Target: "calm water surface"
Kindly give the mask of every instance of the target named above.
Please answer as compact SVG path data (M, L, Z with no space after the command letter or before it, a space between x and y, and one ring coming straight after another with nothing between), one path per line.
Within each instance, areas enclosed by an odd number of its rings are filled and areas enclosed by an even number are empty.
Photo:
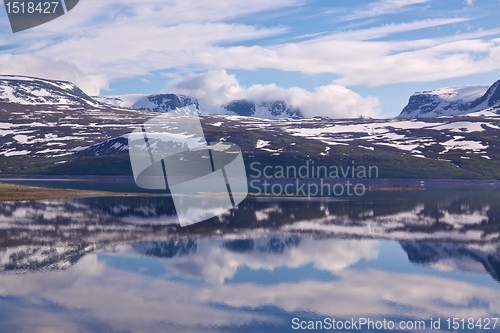
M61 201L0 202L0 332L296 332L297 326L345 320L393 321L397 327L376 330L366 327L346 331L376 332L500 332L500 323L493 327L494 318L500 318L500 191L495 187L469 187L460 188L437 187L418 192L368 193L362 198L298 199L248 198L236 209L221 216L186 228L177 226L171 198L164 196L95 198ZM457 330L447 327L447 320L464 319L465 326ZM399 329L399 323L413 324L426 323L417 329ZM490 330L477 326L479 318L484 326L491 319ZM441 319L441 327L432 329L430 325ZM467 327L468 318L474 319L474 327Z

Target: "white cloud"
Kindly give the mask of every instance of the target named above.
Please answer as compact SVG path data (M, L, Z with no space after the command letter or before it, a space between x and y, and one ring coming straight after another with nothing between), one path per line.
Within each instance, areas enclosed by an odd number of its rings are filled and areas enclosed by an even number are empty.
M203 67L203 60L199 58L199 52L222 43L231 43L271 36L285 32L286 28L281 26L265 27L257 27L235 23L225 23L221 21L262 11L299 4L300 0L279 0L275 1L259 0L249 3L224 0L201 0L165 1L155 0L146 2L134 0L119 1L115 0L107 1L88 0L82 2L70 13L36 28L17 34L0 34L0 46L8 46L14 58L24 59L10 69L6 64L2 69L3 74L15 74L28 74L61 79L80 77L84 72L92 77L86 88L81 86L89 92L96 93L96 88L102 89L108 82L94 83L96 77L104 77L108 80L146 75L154 71L170 68L195 67ZM65 64L65 71L56 70L57 64ZM23 62L29 69L20 68ZM56 69L53 73L49 69Z
M0 46L9 46L10 53L18 57L33 56L32 64L23 65L21 61L14 67L1 67L3 73L39 75L54 78L75 80L85 90L93 94L114 79L140 77L162 70L171 69L184 73L203 70L230 69L275 69L309 74L330 73L340 77L335 83L343 86L362 85L374 86L404 82L420 82L459 77L500 69L500 42L485 37L500 34L498 29L487 30L436 38L401 38L401 34L419 30L452 26L471 19L464 17L423 19L412 22L382 25L369 28L335 32L315 31L301 36L302 43L290 36L285 44L259 43L258 39L296 33L294 26L254 25L238 23L237 18L275 9L299 5L303 1L293 0L238 2L228 0L142 1L137 0L109 1L88 0L80 3L77 8L61 18L22 33L0 35ZM430 0L379 0L360 10L346 13L343 17L366 15L375 16L402 11L429 4ZM314 91L315 97L330 94L347 96L359 103L363 100L342 90L340 86L329 86ZM256 93L264 90L285 94L279 87L255 86L247 89ZM65 64L65 70L49 71L60 63ZM308 95L305 91L297 91L304 101ZM374 107L366 104L361 108L363 112ZM345 112L337 110L334 115Z
M335 84L317 87L313 92L297 87L287 88L278 87L274 84L265 85L257 84L247 87L241 86L235 75L230 75L224 70L214 70L204 74L192 75L172 81L167 87L169 91L195 97L199 99L201 107L210 112L222 105L234 100L245 99L256 103L276 101L284 101L291 106L300 108L304 116L309 117L321 115L329 116L333 118L344 118L362 116L379 116L379 103L377 98L371 97L364 98L358 94L342 86Z
M108 81L103 75L90 75L82 73L75 65L64 61L51 60L47 58L38 56L27 55L0 54L0 73L16 75L21 75L39 77L49 79L64 80L69 81L74 83L85 92L91 95L97 95L100 90L108 86Z
M478 38L464 39L455 36L447 38L393 41L377 41L351 40L322 37L305 42L287 44L269 48L259 46L230 48L231 49L211 48L200 54L206 64L213 68L222 63L228 68L246 69L250 70L271 68L286 71L299 71L310 74L330 73L342 76L335 83L347 86L358 85L376 86L404 82L421 82L452 78L492 71L500 68L500 41L496 39L487 40ZM465 36L499 34L496 29L492 31L472 33Z
M445 19L433 19L421 20L412 22L395 24L387 24L371 28L337 32L324 37L315 38L309 42L310 43L315 43L327 41L344 40L356 40L360 41L367 40L371 40L386 37L392 34L420 30L422 29L436 27L468 21L470 20L467 18L449 18ZM303 43L308 45L308 41Z
M283 32L282 28L259 29L250 26L215 23L200 24L196 23L165 27L142 23L137 25L112 26L96 32L91 36L84 36L67 40L41 50L36 53L52 59L58 59L77 64L83 71L93 73L104 73L111 78L130 77L147 74L153 71L169 68L199 66L203 64L203 51L219 43L226 43L268 36Z
M414 9L413 6L426 4L430 2L430 0L381 0L366 6L369 8L356 11L350 14L343 17L342 20L351 20L360 19L390 14L395 14L400 13L407 10Z

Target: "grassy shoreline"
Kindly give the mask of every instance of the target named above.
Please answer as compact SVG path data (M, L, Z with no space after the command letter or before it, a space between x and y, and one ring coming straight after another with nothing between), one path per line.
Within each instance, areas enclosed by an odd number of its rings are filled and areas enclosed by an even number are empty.
M130 195L132 193L85 190L69 189L51 188L34 186L30 186L8 183L4 183L0 182L0 201L17 201L40 200L46 200L69 199L93 197L115 196L120 195Z
M125 195L137 195L140 193L103 191L87 190L72 189L52 188L35 186L31 186L16 184L0 182L0 201L18 201L41 200L47 200L70 199L94 197L100 197ZM404 186L370 186L365 189L368 191L391 191L395 192L408 191L418 191L423 189ZM266 195L257 195L254 193L248 193L248 197L265 196ZM217 196L217 193L206 193L205 195ZM290 197L285 195L284 195L281 197ZM205 194L205 193L197 193L200 194ZM272 197L278 197L273 195Z

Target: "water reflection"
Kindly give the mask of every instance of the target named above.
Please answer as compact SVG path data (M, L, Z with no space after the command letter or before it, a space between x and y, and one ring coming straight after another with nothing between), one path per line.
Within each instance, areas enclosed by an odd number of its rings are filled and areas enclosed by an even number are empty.
M5 202L0 205L0 332L39 332L290 332L293 318L320 320L325 317L386 319L394 321L457 317L471 318L500 317L500 198L497 192L455 191L372 194L358 201L248 199L237 209L203 223L181 229L175 222L175 212L167 197L135 197L99 198L68 201Z

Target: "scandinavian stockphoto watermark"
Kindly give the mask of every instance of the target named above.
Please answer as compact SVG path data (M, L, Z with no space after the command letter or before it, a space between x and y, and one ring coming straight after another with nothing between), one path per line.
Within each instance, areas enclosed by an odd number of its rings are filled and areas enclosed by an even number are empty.
M305 320L296 317L292 319L291 330L306 331L328 331L351 332L359 331L364 332L375 332L379 331L383 332L394 331L429 332L434 331L438 332L449 331L457 332L458 331L492 331L497 330L500 325L499 318L475 318L471 317L467 318L462 317L444 318L431 318L427 320L423 319L409 320L392 320L384 318L371 319L367 317L355 318L344 318L340 319L327 317L319 320Z
M364 195L366 191L366 187L362 180L368 179L379 178L379 170L377 166L372 166L356 165L354 161L351 161L350 165L317 165L314 160L308 160L300 165L290 165L286 166L274 165L264 165L259 162L254 162L250 164L249 185L251 192L258 195L273 196L298 196L305 197L346 196L351 197Z
M78 4L79 0L26 0L22 1L4 0L4 3L12 31L14 33L20 32L43 24L53 20L65 14L74 8Z
M162 114L148 121L130 133L128 139L130 160L134 177L136 184L142 188L154 190L170 190L177 214L181 226L191 225L219 215L233 208L246 198L248 191L248 186L245 167L241 150L237 145L227 142L210 143L206 139L195 106L188 106L171 113Z

